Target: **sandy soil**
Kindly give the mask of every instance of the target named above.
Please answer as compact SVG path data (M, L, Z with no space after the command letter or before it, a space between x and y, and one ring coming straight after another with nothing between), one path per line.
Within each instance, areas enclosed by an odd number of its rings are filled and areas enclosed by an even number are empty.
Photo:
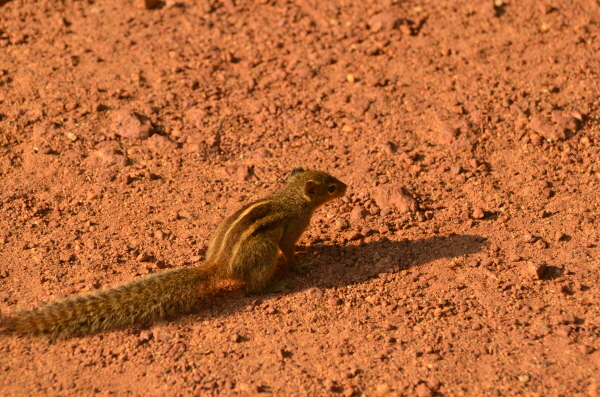
M280 188L285 175L295 164L328 171L349 185L348 196L320 210L300 243L298 258L315 266L303 277L282 266L276 278L292 280L295 286L291 293L246 297L239 285L228 284L193 314L162 323L53 342L37 339L4 338L0 344L0 395L152 395L399 396L597 396L600 392L599 248L600 108L600 3L595 0L559 1L469 1L167 0L148 10L128 1L18 0L0 6L0 309L4 315L63 297L128 281L167 267L201 266L208 240L218 222L244 204Z

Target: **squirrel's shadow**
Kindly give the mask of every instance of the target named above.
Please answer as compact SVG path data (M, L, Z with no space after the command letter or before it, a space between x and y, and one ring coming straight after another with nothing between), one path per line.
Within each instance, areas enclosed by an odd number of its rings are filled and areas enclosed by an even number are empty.
M307 247L296 247L296 261L312 263L313 267L306 275L299 275L283 264L275 275L275 279L284 279L292 281L295 287L291 294L302 292L315 287L322 289L336 288L359 284L386 272L393 277L411 277L402 274L401 270L416 268L426 263L442 258L452 258L479 253L485 242L486 238L476 235L451 235L447 236L437 236L413 240L391 241L384 237L378 241L351 243L343 246L318 244ZM238 291L222 291L204 304L200 304L192 316L197 316L201 319L212 314L223 318L238 311L282 295L278 294L252 295L248 296Z

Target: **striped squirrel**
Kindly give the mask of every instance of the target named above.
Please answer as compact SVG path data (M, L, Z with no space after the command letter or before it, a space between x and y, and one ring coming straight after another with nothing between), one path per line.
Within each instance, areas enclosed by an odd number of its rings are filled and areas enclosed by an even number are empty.
M306 171L301 167L295 167L290 173L285 187L271 195L245 206L223 221L217 228L207 250L205 263L199 267L176 269L162 272L109 289L105 289L87 294L73 296L0 320L0 334L24 336L45 336L53 339L91 333L135 324L152 322L190 311L196 302L200 291L211 291L217 281L224 279L240 280L246 282L246 291L251 294L284 291L291 286L285 282L270 282L277 266L279 250L293 269L302 272L307 266L294 262L294 246L308 226L315 210L324 204L345 194L347 185L327 173L318 171Z

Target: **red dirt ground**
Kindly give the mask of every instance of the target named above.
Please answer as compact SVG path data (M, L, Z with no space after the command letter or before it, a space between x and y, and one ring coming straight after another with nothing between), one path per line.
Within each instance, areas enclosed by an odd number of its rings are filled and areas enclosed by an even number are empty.
M599 180L600 176L600 3L595 0L398 1L298 0L167 0L148 10L126 1L18 1L0 5L0 309L4 315L69 295L128 281L163 268L201 266L208 239L219 221L245 203L279 189L286 173L295 165L326 170L350 185L345 198L320 210L299 245L297 258L315 265L307 276L296 275L283 266L277 278L293 280L292 293L246 297L238 285L228 285L193 314L169 322L59 341L5 338L0 345L0 395L251 395L262 393L280 396L597 396L600 392Z

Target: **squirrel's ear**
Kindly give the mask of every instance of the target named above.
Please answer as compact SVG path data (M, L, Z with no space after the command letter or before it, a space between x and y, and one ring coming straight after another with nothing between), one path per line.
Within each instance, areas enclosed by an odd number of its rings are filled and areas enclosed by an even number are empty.
M294 177L300 174L305 172L304 168L300 166L297 166L292 169L292 170L288 175L286 179L288 181L289 181Z
M310 180L305 183L304 191L305 195L309 197L314 195L316 192L317 187L317 183L311 180Z
M298 174L306 172L302 166L295 166L290 173L290 176L294 176Z

